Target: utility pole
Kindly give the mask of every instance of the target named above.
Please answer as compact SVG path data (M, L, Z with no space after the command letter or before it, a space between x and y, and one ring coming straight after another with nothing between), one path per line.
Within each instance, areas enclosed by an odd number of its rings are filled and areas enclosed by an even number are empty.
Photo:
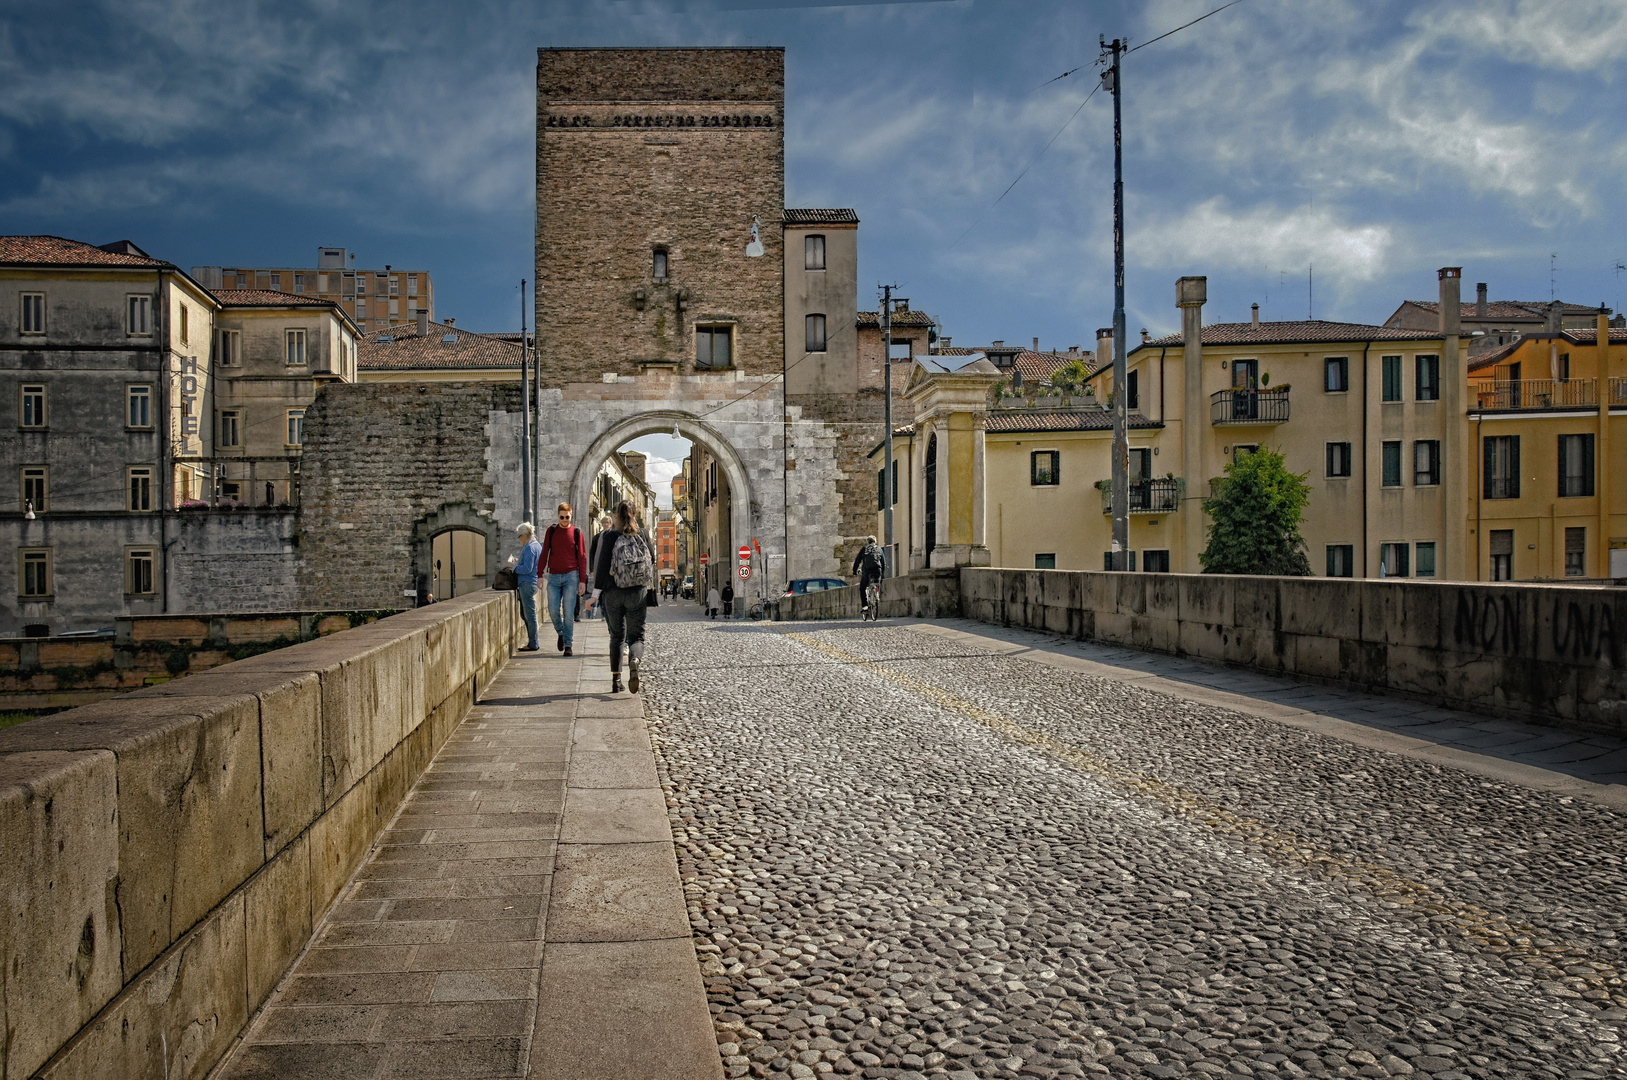
M893 496L894 488L892 398L891 372L890 295L893 286L885 284L882 288L881 323L884 340L884 359L883 368L886 387L884 413L885 430L884 439L884 462L880 487L884 513L884 545L885 563L884 576L892 577L897 575L893 550L894 538Z
M540 448L541 444L540 415L541 382L540 363L535 350L528 342L525 285L522 279L522 297L521 306L522 328L521 336L522 358L529 356L532 372L532 401L531 430L532 444L529 450L532 462L531 477L531 500L533 511L540 514Z
M530 420L530 388L527 366L527 355L525 347L525 307L526 279L522 279L520 286L522 323L521 345L522 435L521 451L522 477L522 520L534 522L532 500Z
M1112 56L1102 80L1113 97L1114 113L1114 245L1115 302L1113 320L1114 364L1112 478L1112 533L1111 556L1113 571L1127 570L1128 550L1128 469L1127 418L1128 413L1124 263L1124 216L1122 162L1120 61L1126 49L1124 39L1114 39L1109 45L1103 36L1100 40L1103 52Z

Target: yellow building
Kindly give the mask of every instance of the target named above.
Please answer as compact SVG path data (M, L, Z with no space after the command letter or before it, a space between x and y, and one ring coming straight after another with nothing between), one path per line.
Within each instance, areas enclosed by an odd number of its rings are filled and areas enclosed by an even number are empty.
M1471 387L1468 418L1479 453L1471 507L1472 531L1476 536L1472 577L1481 580L1627 577L1627 468L1622 464L1627 445L1627 329L1611 330L1601 314L1594 329L1548 329L1476 357L1469 372Z

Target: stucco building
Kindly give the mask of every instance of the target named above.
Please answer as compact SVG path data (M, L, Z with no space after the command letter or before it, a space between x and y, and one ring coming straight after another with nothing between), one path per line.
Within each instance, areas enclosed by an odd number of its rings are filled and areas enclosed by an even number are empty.
M343 247L320 247L316 267L193 266L192 277L206 287L218 291L252 290L277 292L332 301L366 333L386 330L391 326L415 321L419 313L435 319L433 281L425 270L399 270L389 264L380 269L355 269L351 264L353 258Z

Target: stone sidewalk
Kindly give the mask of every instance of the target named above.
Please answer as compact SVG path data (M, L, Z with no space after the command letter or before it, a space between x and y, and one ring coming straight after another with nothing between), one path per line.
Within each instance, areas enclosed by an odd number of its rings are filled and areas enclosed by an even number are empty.
M574 658L559 657L545 626L543 653L517 655L494 681L424 775L220 1075L225 1080L289 1077L385 1080L409 1078L524 1077L538 1080L721 1077L721 1067L681 891L668 819L639 695L608 695L607 635L602 621L579 624Z

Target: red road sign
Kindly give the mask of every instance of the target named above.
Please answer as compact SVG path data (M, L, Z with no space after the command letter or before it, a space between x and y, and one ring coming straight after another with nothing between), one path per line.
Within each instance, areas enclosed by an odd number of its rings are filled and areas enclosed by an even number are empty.
M738 558L742 561L746 561L750 559L752 554L750 546L742 544L737 552Z
M703 553L699 557L699 561L702 566L706 566L709 560L709 556Z
M738 574L741 579L749 579L751 572L751 568L749 563L742 563L738 568Z

